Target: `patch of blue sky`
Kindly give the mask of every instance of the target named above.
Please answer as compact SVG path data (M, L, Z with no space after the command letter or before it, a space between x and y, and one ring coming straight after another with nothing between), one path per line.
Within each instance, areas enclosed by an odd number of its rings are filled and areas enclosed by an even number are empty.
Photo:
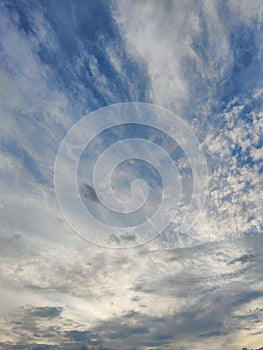
M127 176L123 179L127 189L131 186L131 182L139 178L145 180L148 186L150 196L152 191L156 196L161 197L161 195L163 184L162 179L156 168L151 164L143 160L137 159L132 159L121 163L113 176L112 181L113 185L117 186L119 182L119 178L120 177L116 176L118 171L124 174L129 174L129 179Z
M98 157L111 145L121 140L125 140L131 138L146 139L151 140L167 151L167 157L171 157L177 164L180 160L184 159L185 164L184 168L179 166L179 171L186 172L190 175L192 174L189 162L183 151L173 139L168 135L156 129L146 125L140 125L133 123L123 125L119 125L109 128L98 135L88 144L83 153L79 165L83 162L89 162L86 173L89 174L90 182L92 177L92 170ZM156 185L160 186L161 184L150 170L149 167L144 168L142 165L141 174L144 175L148 172L145 170L148 169L149 179L154 179ZM136 167L136 171L138 174L138 167Z
M37 8L37 2L32 2L29 7L29 4L25 1L17 1L15 0L11 2L9 1L4 1L3 4L8 11L12 14L13 14L13 19L17 18L17 25L19 29L23 31L27 34L33 34L33 29L30 22L28 15L28 10L35 11L33 10Z
M223 118L216 118L215 116L222 112L230 102L239 98L243 99L251 98L256 90L262 87L262 64L261 60L262 50L262 26L258 20L254 18L247 22L239 19L235 19L236 14L232 12L227 3L223 2L217 4L217 9L223 25L222 30L228 33L227 37L229 48L223 59L220 55L214 56L214 52L218 50L214 41L210 39L211 34L208 29L205 15L201 11L199 19L200 30L193 39L192 46L193 51L201 61L202 67L201 71L196 67L196 63L193 58L187 57L184 65L187 69L185 76L191 75L191 85L189 88L191 99L190 106L185 109L190 118L195 117L200 118L201 112L204 105L209 106L209 111L207 119L210 125L217 129L221 129L227 125ZM249 117L244 112L242 118ZM199 123L203 122L199 119Z
M111 15L108 3L104 1L89 2L85 1L80 1L76 3L69 1L58 2L50 1L41 2L45 17L52 31L55 35L57 46L51 47L49 41L43 41L39 43L39 56L42 62L49 65L55 73L58 83L60 89L67 91L72 103L84 112L105 106L116 102L133 101L135 97L140 101L145 101L149 100L148 93L148 79L146 70L142 63L138 62L127 54L125 50L125 45L118 28ZM118 72L110 60L108 54L105 50L107 47L115 53L122 63L122 73ZM106 81L106 89L114 93L112 99L103 91L100 90L101 84L98 83L102 71ZM88 92L87 97L91 94L93 99L87 98L82 107L79 106L78 99L86 91ZM130 88L130 84L134 86L134 90L137 96L133 96ZM27 14L26 8L23 8Z
M49 180L43 173L40 168L39 164L32 156L22 145L17 142L10 140L11 141L2 142L1 145L5 152L10 154L14 156L16 158L23 162L24 167L32 176L35 181L41 184L46 185L50 185L50 181Z
M76 3L67 0L62 2L49 1L27 2L22 1L4 2L5 7L17 30L23 33L25 39L39 59L40 69L46 68L47 82L52 90L62 92L68 99L69 103L68 110L73 123L87 113L101 107L114 103L128 101L150 101L148 94L149 89L148 74L145 65L128 54L118 28L111 15L110 8L107 1L96 1L92 2L80 1ZM46 130L43 135L36 136L42 129L38 122L42 123L44 128L50 128L50 115L43 105L39 111L31 112L29 116L18 110L13 109L10 112L19 125L30 122L30 132L22 126L24 136L36 131L35 137L30 138L30 148L40 154L39 160L43 161L41 154L41 148L45 147L46 151L50 147L54 150L59 145L48 143L49 137L45 140ZM41 171L37 160L18 143L22 140L9 140L6 146L5 152L11 152L13 156L22 158L25 168L32 173L36 181L44 182L44 176ZM2 65L4 72L13 79L20 79L21 71L17 76L17 69L14 64L3 60ZM58 125L54 125L53 132L61 140L61 135L67 131L62 124L59 130ZM117 69L111 57L112 52L121 62L121 69ZM41 35L41 20L44 24L46 33ZM25 104L29 102L25 94Z

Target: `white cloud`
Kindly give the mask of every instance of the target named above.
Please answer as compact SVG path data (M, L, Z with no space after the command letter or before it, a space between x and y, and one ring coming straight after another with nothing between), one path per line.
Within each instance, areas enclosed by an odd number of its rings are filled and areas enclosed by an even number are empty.
M193 128L201 139L211 167L209 195L207 205L194 230L181 238L172 230L146 246L136 250L112 251L96 247L82 240L69 229L59 213L52 188L53 166L58 146L65 132L74 122L75 114L65 91L58 91L55 73L40 61L37 53L40 41L45 40L51 49L59 49L55 34L42 12L32 15L36 36L27 35L17 27L17 19L11 20L3 11L0 22L4 35L2 43L6 66L1 73L1 139L15 141L36 162L44 178L52 183L39 183L28 168L21 155L10 152L4 147L0 154L1 196L1 246L5 248L1 255L1 312L7 322L0 326L3 340L15 340L12 316L20 317L20 306L31 304L38 306L54 305L64 307L62 332L66 329L97 329L102 324L106 341L112 342L114 349L127 347L124 340L111 338L126 319L128 341L130 341L129 326L146 323L151 336L155 337L157 346L163 348L159 326L164 333L168 330L171 342L166 348L187 349L195 340L196 348L219 349L224 346L233 350L241 346L257 347L263 339L261 333L252 338L251 332L260 332L262 323L261 300L257 297L262 290L262 242L258 236L246 241L224 241L250 231L260 233L262 229L262 175L259 168L262 152L258 147L262 133L262 92L251 90L248 95L233 98L221 113L212 113L211 103L218 107L217 91L232 71L234 60L233 49L230 44L229 25L223 21L216 2L193 2L127 1L117 3L116 16L126 42L128 51L147 65L150 79L152 102L169 108L190 121ZM95 56L81 48L80 53L75 62L76 74L87 64L94 77L94 86L103 93L108 101L117 99ZM251 17L262 23L260 2L244 2L232 1L229 6L251 29ZM105 51L117 72L128 79L123 70L123 62L110 44ZM79 110L87 97L96 105L93 93L79 83ZM247 162L240 164L238 156L232 152L236 146L253 158L254 164ZM128 81L132 97L138 96L134 86ZM256 32L256 41L261 55L260 33ZM181 158L179 168L187 168L186 160ZM162 251L175 246L182 249ZM114 333L106 333L112 324ZM213 337L213 330L223 332ZM255 313L257 318L251 317L250 309ZM145 340L140 333L139 342ZM244 117L252 118L249 124ZM196 329L195 319L201 328ZM223 240L221 244L210 242Z
M132 2L115 2L115 16L120 26L128 48L147 64L151 83L151 95L153 103L167 107L189 120L194 130L202 141L211 169L211 177L206 208L196 226L200 240L225 238L251 232L261 233L262 221L260 213L262 206L260 195L262 188L262 176L257 165L253 165L248 158L249 154L255 161L260 160L262 153L261 149L256 147L262 133L262 97L261 90L258 90L259 76L244 69L244 73L234 73L236 68L243 65L242 56L242 46L237 49L234 45L242 45L241 40L245 41L243 45L247 45L247 50L257 50L258 54L247 69L261 70L258 60L262 52L262 36L258 26L253 21L253 17L259 23L262 19L262 2L255 2L248 6L242 1L233 1L220 7L217 3L209 1L199 2L161 2L156 1ZM242 79L242 97L234 96L223 112L213 112L212 106L219 111L222 95L227 88L226 82L234 84L235 79ZM246 26L247 33L252 33L250 42L246 38L234 39L241 25ZM230 177L234 177L236 182L229 183ZM248 122L243 118L251 118L252 122Z

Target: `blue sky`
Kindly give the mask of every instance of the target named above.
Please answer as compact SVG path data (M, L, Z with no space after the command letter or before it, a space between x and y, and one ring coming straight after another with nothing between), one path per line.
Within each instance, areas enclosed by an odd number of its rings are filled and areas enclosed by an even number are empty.
M0 236L0 348L5 349L174 349L224 349L258 348L263 345L262 223L263 64L263 5L260 0L202 1L137 0L111 1L83 0L17 1L2 0L0 4L0 113L1 117L0 140L1 231ZM143 102L157 105L167 109L185 121L198 138L207 160L209 171L207 200L202 212L192 229L186 233L178 234L178 222L174 221L160 236L143 246L126 250L114 250L94 245L82 239L68 226L57 205L53 181L55 160L60 144L70 128L84 116L100 108L122 102ZM112 142L129 137L146 138L165 148L177 164L183 183L183 203L179 208L177 220L184 216L193 190L193 176L188 159L181 148L168 137L150 128L131 125L102 133L83 154L80 167L88 176L94 158ZM121 166L114 180L121 188L119 195L127 194L127 183L138 176L148 181L151 191L149 210L158 199L161 182L155 169L139 163L134 167L132 162ZM96 212L98 204L91 187L86 187L86 196L94 199L89 203ZM112 237L117 246L121 240L132 241L134 236ZM171 130L176 129L176 118L170 123Z

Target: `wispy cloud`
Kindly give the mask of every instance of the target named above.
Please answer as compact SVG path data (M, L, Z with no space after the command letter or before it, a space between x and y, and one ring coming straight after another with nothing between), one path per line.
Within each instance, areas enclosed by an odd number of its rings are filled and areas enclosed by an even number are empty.
M262 2L161 1L89 2L28 2L1 3L0 28L1 82L0 93L1 122L0 181L1 191L0 279L1 307L0 346L4 349L169 349L202 349L237 349L243 347L260 347L262 340L262 251L262 89ZM147 245L134 250L116 251L100 248L82 240L66 225L56 205L53 187L53 169L59 145L69 128L86 113L112 103L135 100L155 103L171 110L187 120L202 143L210 167L210 180L207 204L194 229L183 236L178 235L175 223L162 235ZM185 204L192 190L192 177L186 157L178 157L178 146L161 139L161 144L177 158L179 169L185 172ZM82 195L91 199L93 205L97 205L97 196L88 182ZM104 147L105 139L94 145L94 156ZM116 179L116 184L127 170L124 166ZM133 242L134 236L128 234L122 239ZM153 176L151 182L153 188L158 181ZM133 179L131 173L125 180Z

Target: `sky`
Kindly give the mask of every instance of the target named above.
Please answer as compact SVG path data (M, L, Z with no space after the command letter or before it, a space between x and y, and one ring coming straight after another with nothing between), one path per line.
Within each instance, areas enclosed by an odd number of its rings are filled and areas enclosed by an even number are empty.
M0 0L0 185L1 189L0 206L0 349L124 350L257 349L263 346L263 195L263 2L259 0L202 1L186 0L63 0ZM155 212L159 215L156 220L152 219Z

